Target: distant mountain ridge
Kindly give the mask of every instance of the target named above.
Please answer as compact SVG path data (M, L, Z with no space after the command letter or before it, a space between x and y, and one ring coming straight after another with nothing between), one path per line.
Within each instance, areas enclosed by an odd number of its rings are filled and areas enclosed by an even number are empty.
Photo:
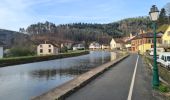
M5 48L11 48L12 46L19 45L29 44L29 42L27 42L31 40L30 39L29 35L18 32L8 30L2 29L0 29L0 40L5 46Z

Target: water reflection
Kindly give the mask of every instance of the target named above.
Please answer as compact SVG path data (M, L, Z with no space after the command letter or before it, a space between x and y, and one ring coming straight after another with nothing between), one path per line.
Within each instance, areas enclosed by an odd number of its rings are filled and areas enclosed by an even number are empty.
M114 52L110 52L111 61L115 60L117 58L117 54Z
M48 91L49 90L68 81L72 79L76 76L88 71L89 70L109 61L112 60L116 59L116 53L104 52L99 51L101 52L91 52L90 54L82 56L55 60L40 62L27 64L12 66L1 68L0 69L0 100L29 100L32 96L36 96Z

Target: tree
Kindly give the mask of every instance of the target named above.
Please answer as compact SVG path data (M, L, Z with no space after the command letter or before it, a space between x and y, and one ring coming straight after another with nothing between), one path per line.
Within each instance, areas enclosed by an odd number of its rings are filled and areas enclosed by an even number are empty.
M170 25L170 2L168 3L164 6L164 7L167 13L168 18L168 22Z
M159 18L158 21L158 25L160 25L160 26L164 24L167 24L168 22L166 14L166 12L165 8L162 8L160 12Z

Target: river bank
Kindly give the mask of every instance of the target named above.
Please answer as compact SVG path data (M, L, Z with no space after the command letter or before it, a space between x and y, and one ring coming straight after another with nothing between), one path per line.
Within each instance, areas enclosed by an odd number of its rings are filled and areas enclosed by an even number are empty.
M78 51L76 52L64 53L57 55L53 55L39 56L30 56L22 57L8 58L0 59L0 67L4 67L14 65L23 64L35 62L46 61L50 60L59 59L78 56L89 54L89 51Z

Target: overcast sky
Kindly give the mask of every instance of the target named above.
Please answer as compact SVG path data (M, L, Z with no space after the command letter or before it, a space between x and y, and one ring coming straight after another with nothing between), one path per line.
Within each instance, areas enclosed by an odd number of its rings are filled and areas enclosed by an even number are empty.
M56 25L61 24L78 22L93 23L108 23L127 18L131 17L144 16L148 15L149 10L150 8L153 4L157 5L160 10L166 3L170 2L169 0L1 0L0 3L0 28L2 29L6 29L18 31L20 27L24 27L25 28L31 24L48 21L55 23Z

